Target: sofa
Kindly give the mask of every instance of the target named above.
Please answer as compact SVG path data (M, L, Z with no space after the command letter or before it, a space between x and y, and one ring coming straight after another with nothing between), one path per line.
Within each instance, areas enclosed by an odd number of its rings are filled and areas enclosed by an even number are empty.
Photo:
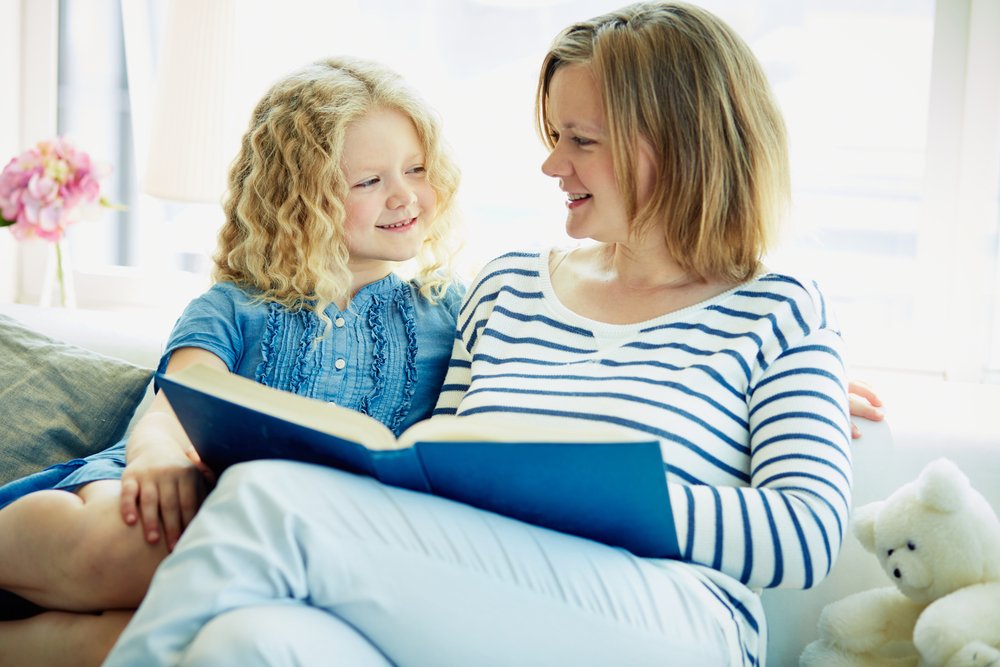
M916 378L879 381L876 387L885 401L886 420L879 422L855 420L864 435L853 443L855 506L885 498L900 486L916 478L926 463L943 456L950 458L967 474L973 485L1000 512L1000 421L993 411L1000 412L1000 386L956 383ZM142 369L155 368L169 332L179 313L152 311L130 312L105 312L38 307L18 304L0 304L1 313L36 331L81 348L126 361ZM864 551L852 535L848 535L840 556L829 576L810 590L765 590L762 595L769 622L767 665L774 667L795 666L804 646L817 638L816 623L823 606L854 592L889 585L874 556ZM134 398L137 418L153 395L148 380L143 391ZM898 654L907 652L906 645L894 647Z

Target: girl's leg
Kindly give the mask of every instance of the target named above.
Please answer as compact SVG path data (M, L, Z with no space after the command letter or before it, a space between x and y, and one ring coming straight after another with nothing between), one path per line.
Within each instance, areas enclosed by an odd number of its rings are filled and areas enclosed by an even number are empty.
M181 663L182 667L251 667L267 665L281 665L296 666L333 664L354 667L394 667L359 631L338 617L317 608L300 603L293 603L240 608L216 617L200 630Z
M384 486L370 479L305 464L268 461L231 467L157 574L149 594L104 665L177 665L201 626L223 612L276 600L299 600L325 609L352 625L399 667L422 665L628 665L667 664L728 665L741 648L734 646L735 625L712 607L712 592L681 563L651 563L617 549L535 527L435 497Z
M39 491L26 495L0 510L0 586L46 608L70 611L93 611L135 608L142 599L154 571L168 552L162 540L156 544L146 543L140 525L127 526L122 519L119 508L121 483L116 480L103 480L84 485L76 494L63 491Z
M99 667L132 615L132 611L109 611L99 615L59 612L48 612L25 620L0 622L0 665L30 665L34 667Z

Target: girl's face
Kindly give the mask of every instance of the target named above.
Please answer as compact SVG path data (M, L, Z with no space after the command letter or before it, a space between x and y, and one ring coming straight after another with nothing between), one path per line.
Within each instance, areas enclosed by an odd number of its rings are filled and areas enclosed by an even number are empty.
M600 91L590 68L582 65L565 65L556 70L550 83L547 104L547 120L555 142L554 148L542 165L542 173L559 179L560 188L568 194L566 230L569 236L576 239L589 238L603 242L625 242L629 240L629 220L614 171L613 157L602 108ZM640 208L649 198L653 189L654 166L648 150L641 146L638 150L638 203Z
M350 254L349 266L352 271L370 273L377 280L393 269L391 263L412 259L419 251L435 213L436 194L427 181L424 150L413 123L407 116L395 110L380 110L370 113L348 126L343 150L342 169L350 189L345 204L346 212L345 231L347 248Z

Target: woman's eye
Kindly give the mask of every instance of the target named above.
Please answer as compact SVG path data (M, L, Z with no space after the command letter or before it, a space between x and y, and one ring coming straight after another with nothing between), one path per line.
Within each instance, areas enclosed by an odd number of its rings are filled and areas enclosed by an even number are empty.
M579 146L584 146L589 145L595 143L595 141L580 137L573 137L572 141Z
M552 143L557 143L560 137L559 133L554 131L550 131L548 134L549 138L551 139Z

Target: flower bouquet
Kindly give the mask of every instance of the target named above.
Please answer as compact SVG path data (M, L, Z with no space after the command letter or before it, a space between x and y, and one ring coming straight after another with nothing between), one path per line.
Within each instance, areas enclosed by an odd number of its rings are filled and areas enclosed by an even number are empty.
M35 237L54 243L56 269L65 304L66 291L61 243L69 226L83 219L98 219L104 207L116 208L100 192L101 183L111 172L111 166L91 159L87 153L76 149L69 137L57 137L52 140L39 142L37 146L12 159L0 174L0 227L8 226L18 241Z

